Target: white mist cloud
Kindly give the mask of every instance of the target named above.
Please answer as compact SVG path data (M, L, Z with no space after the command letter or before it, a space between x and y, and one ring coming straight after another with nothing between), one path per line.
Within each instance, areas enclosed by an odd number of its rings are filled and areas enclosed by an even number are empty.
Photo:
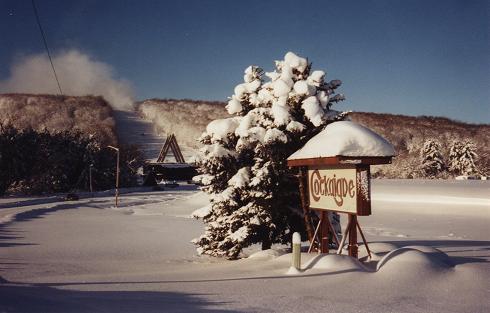
M101 95L109 102L114 109L121 110L134 110L134 99L132 87L128 81L114 78L114 72L111 66L105 63L92 59L87 55L77 50L70 50L58 54L53 57L53 61L62 90L65 95ZM14 63L11 68L11 76L7 79L0 82L0 93L35 93L58 94L59 92L48 58L45 54L35 54L23 58L18 62Z

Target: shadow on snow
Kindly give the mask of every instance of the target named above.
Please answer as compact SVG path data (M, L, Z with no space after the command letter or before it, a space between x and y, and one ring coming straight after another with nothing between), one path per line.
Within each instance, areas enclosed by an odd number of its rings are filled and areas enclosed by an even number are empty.
M27 285L7 284L0 279L0 312L125 312L239 312L237 311L221 310L217 307L227 303L202 299L206 294L189 294L173 292L127 291L91 291L63 290L50 287L35 285Z
M67 210L80 208L80 203L75 202L73 203L63 203L47 208L41 208L33 209L28 211L17 213L12 220L6 223L0 224L0 247L7 247L27 245L37 245L34 243L24 243L20 242L24 237L20 236L19 231L8 229L9 224L16 222L24 222L29 221L35 219L42 218L47 215L54 212L62 210ZM84 207L99 208L97 209L101 209L95 205L99 202L105 202L103 201L96 201L84 204Z

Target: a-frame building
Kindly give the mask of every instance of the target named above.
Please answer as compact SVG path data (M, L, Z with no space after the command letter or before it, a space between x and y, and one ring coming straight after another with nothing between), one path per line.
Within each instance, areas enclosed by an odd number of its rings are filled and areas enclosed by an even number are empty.
M196 174L197 176L196 166L186 163L183 156L174 134L170 134L163 145L156 162L150 162L145 165L145 175L152 175L158 180L164 179L165 180L171 180L190 181ZM170 150L176 160L174 162L164 162Z
M156 162L157 163L164 163L169 150L170 148L173 154L177 164L185 164L185 161L181 151L174 134L171 134L167 139L164 144L159 154L159 156Z

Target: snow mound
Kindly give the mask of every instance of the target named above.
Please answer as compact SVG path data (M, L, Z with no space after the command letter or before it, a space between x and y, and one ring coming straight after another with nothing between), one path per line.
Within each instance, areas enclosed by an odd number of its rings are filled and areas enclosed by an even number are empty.
M300 274L298 273L307 274L322 272L369 272L370 270L358 260L347 255L327 254L320 254L302 253L301 257L302 263L301 272L287 271L287 275ZM292 254L288 253L276 258L275 261L287 264L290 264L292 259Z
M360 261L347 255L327 254L319 255L304 266L307 271L311 269L318 270L327 270L330 272L347 272L358 271L367 272L368 270Z
M248 255L248 259L271 259L276 258L280 256L284 255L284 251L273 249L270 249L266 250L261 250L254 253L249 256Z
M286 275L298 275L302 274L302 271L299 270L292 266L291 266L286 273Z
M452 264L448 256L439 250L430 247L418 246L411 246L407 247L403 247L392 251L387 254L378 262L376 271L385 272L391 275L396 273L408 271L412 273L427 273L451 268Z
M350 121L339 121L327 125L324 130L307 142L304 146L289 157L288 160L313 158L322 157L347 156L372 157L385 156L395 156L394 147L385 139L371 130L363 126Z

